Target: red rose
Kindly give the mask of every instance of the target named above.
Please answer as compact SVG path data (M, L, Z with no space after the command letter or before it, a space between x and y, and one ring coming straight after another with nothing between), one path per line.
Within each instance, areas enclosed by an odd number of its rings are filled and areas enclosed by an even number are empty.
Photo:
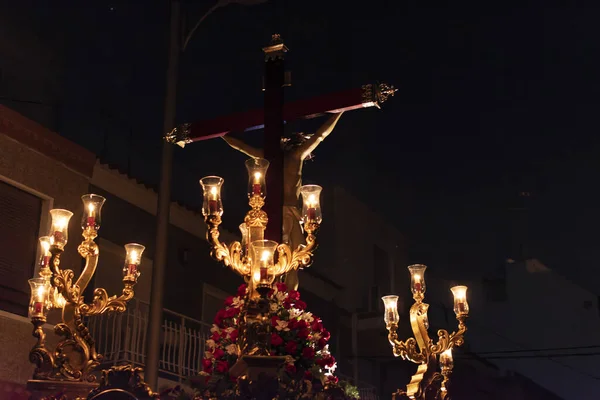
M321 337L325 339L325 340L329 340L330 338L330 332L324 329L321 333Z
M283 305L285 309L290 309L292 306L292 301L288 299L286 299L283 301Z
M290 290L288 294L288 298L291 300L296 301L300 299L300 294L298 291L294 290Z
M221 337L219 332L217 331L216 331L212 333L211 338L213 340L216 342L220 341Z
M330 356L326 356L316 361L316 363L322 367L329 366L327 367L331 367L334 365L335 361L335 359L334 358Z
M304 320L299 320L296 325L298 329L304 329L308 327L308 325L306 321Z
M239 286L237 290L237 295L241 297L241 296L245 296L247 289L247 285L245 284L243 284Z
M315 332L320 332L324 329L323 328L322 322L318 319L314 319L311 325L311 329Z
M277 316L272 316L271 321L272 326L275 327L277 326L277 322L279 319L279 317Z
M233 299L234 297L232 296L228 296L230 297L227 297L224 303L224 304L226 307L230 307L233 303Z
M297 334L298 338L304 339L308 338L309 334L310 333L308 329L300 329Z
M276 333L272 333L271 338L271 344L274 346L280 346L282 343L283 345L283 339Z
M227 362L228 361L218 361L216 365L216 368L217 372L221 373L225 373L229 370L229 366Z
M295 300L295 308L299 309L300 310L305 310L307 306L305 302L301 300L297 300L296 302Z
M306 370L308 371L305 371L304 375L304 379L307 380L312 381L313 377L313 376L310 370Z
M296 353L297 349L297 343L293 341L288 341L285 346L285 351L291 355L293 355Z
M219 348L216 348L213 353L213 356L217 359L219 359L225 355L223 354L225 354L223 350Z
M267 293L267 297L270 298L272 298L274 294L275 293L273 289L272 289Z
M279 292L286 292L287 290L288 289L286 284L285 283L279 282L280 283L276 283L276 287Z
M225 312L226 318L232 318L239 314L240 310L239 308L230 308Z
M315 352L313 348L311 347L304 347L302 353L302 357L311 360L314 358Z
M222 321L225 317L225 310L222 309L218 311L214 319L214 322L217 326L222 327Z
M323 349L327 344L327 340L323 339L325 338L320 338L318 341L318 345L319 349Z
M234 329L229 335L229 339L233 342L235 342L237 340L239 333L238 329Z
M334 384L337 384L338 382L338 378L335 376L331 375L330 374L327 378L328 381Z
M237 383L237 380L238 378L232 375L229 376L231 382L236 383Z
M296 372L296 368L294 364L287 364L285 368L287 372L291 374L295 374Z
M203 371L208 372L212 369L212 360L204 358L202 361Z
M288 325L287 325L289 329L296 329L298 325L298 320L296 319L292 319L288 321Z

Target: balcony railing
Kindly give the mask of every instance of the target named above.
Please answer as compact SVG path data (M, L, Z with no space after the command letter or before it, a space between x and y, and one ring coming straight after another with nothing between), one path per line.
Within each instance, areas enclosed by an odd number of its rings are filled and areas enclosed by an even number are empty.
M108 313L90 318L89 325L91 333L96 339L98 352L104 356L103 367L125 363L141 366L145 366L145 356L146 338L149 310L149 304L134 299L128 305L126 312L122 313ZM210 332L210 325L164 308L161 341L161 357L159 363L159 371L164 378L182 382L187 377L197 375L202 369L201 363L206 340Z

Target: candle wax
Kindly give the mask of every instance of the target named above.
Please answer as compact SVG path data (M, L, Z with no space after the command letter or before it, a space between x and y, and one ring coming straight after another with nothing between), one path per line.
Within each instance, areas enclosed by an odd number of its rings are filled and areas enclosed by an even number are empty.
M315 220L316 218L316 209L313 207L309 207L307 211L307 216L309 220Z
M261 193L261 187L260 183L254 183L252 186L252 191L254 195L260 195Z
M35 302L34 305L34 313L37 314L42 314L43 310L43 303L41 302Z
M128 270L128 275L136 275L137 271L137 265L135 264L128 264L127 268Z
M64 237L63 233L59 231L55 231L53 234L55 244L56 243L63 243L64 241Z
M90 216L88 217L87 218L87 225L88 227L92 226L90 227L95 227L95 217L91 216Z
M422 288L422 286L420 282L416 282L414 285L415 291L420 292Z
M208 201L209 209L209 213L216 213L218 210L217 204L217 200L210 200Z
M41 267L45 267L49 265L50 260L51 256L43 256L42 259L41 263Z
M260 280L262 281L266 281L268 278L268 269L265 267L261 267L260 270Z

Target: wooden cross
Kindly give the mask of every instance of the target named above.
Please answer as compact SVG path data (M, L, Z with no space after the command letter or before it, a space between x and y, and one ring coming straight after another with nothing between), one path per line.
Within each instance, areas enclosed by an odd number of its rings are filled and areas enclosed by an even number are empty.
M264 156L270 163L267 179L267 195L265 209L269 217L269 223L264 237L281 243L283 198L283 153L281 145L285 122L316 117L326 114L379 106L395 93L396 89L383 83L362 85L362 87L284 104L284 87L289 85L285 78L284 56L288 49L284 44L279 34L274 34L268 47L262 48L265 54L264 109L254 110L216 118L215 119L183 124L165 136L165 140L183 147L187 144L223 136L230 132L245 132L264 128Z

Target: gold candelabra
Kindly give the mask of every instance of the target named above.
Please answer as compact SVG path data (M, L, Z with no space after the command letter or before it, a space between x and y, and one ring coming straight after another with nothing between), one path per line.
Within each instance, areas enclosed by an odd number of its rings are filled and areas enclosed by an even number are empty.
M211 247L211 257L222 262L242 277L248 285L249 301L246 307L244 318L246 328L254 326L252 335L247 329L242 329L241 341L251 336L258 337L264 336L265 332L260 333L260 328L269 324L261 319L264 315L264 302L260 302L271 289L274 281L290 271L309 266L312 261L313 251L316 246L316 232L322 221L320 202L321 187L317 185L306 185L299 188L303 201L301 215L307 244L300 244L294 249L288 244L263 239L268 220L267 213L261 208L265 205L266 191L266 174L270 163L264 159L250 159L245 162L249 177L248 184L248 195L250 208L240 228L242 240L226 245L219 240L219 227L223 210L221 198L222 178L215 176L204 177L200 181L204 195L202 211L208 228L207 239ZM260 345L260 340L256 343L241 343L240 355L269 355L268 350Z
M427 266L418 264L408 267L411 277L411 286L414 302L410 309L410 322L414 337L400 342L397 332L399 320L397 305L398 296L386 296L382 298L385 308L384 320L389 333L388 339L392 347L394 356L401 357L419 365L416 372L407 386L406 390L399 390L393 395L393 399L442 400L448 400L448 390L449 378L453 368L452 350L454 346L461 346L464 341L464 335L467 329L465 323L469 310L466 294L467 286L455 286L451 288L454 298L454 310L458 323L458 330L451 333L443 329L437 330L438 340L436 344L428 335L429 323L427 313L429 305L423 302L426 289L424 275ZM438 373L438 364L441 369Z
M139 269L144 246L132 243L125 245L126 255L123 270L123 279L124 287L120 296L109 296L104 288L96 288L93 293L93 301L89 304L85 303L83 293L94 275L99 259L99 249L94 240L101 223L101 210L106 198L93 194L82 195L84 210L81 224L83 240L78 247L78 252L85 261L85 266L76 281L72 269L60 269L61 256L68 241L68 225L73 213L63 209L54 209L50 211L52 220L50 234L39 239L42 252L40 262L39 277L30 279L31 297L29 308L29 316L34 326L33 336L37 338L37 342L30 352L30 361L36 365L33 377L34 380L73 382L95 382L95 376L92 372L100 363L102 356L97 353L94 340L84 322L84 318L109 311L124 312L128 301L134 296L133 288L140 274ZM46 336L42 328L45 323L50 309L62 309L61 322L55 325L54 332L62 338L53 352L47 349L45 343Z

